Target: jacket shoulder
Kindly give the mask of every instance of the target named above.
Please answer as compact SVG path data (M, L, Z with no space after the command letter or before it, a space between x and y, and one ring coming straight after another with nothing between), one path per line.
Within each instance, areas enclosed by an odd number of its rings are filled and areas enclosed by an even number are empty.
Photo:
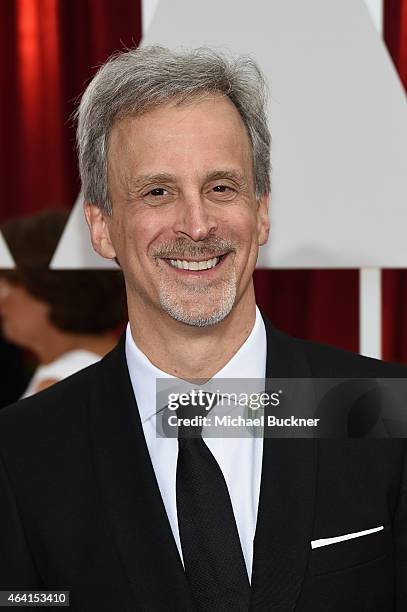
M295 355L299 356L302 361L306 363L312 377L321 378L351 378L355 377L394 378L407 378L407 366L368 357L330 345L297 338L275 327L267 317L263 315L269 347L272 353L275 345L279 355L284 357L288 360L292 360Z
M87 401L92 386L98 374L99 362L89 366L49 387L27 398L22 399L0 410L0 433L12 425L17 426L21 424L26 428L31 426L35 428L53 423L57 418L62 425L65 417L74 418L75 413L82 410Z
M317 377L362 377L403 378L407 377L407 366L388 362L365 356L332 346L307 340L292 339L302 351L308 360L312 374Z

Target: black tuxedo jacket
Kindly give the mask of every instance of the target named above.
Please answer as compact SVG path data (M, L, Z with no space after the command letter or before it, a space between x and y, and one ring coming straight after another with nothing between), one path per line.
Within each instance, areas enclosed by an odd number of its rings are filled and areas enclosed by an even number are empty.
M71 610L77 612L193 611L194 607L182 565L162 501L146 445L126 365L123 337L115 349L98 363L35 396L0 411L0 589L58 589L71 591ZM407 611L407 516L406 453L404 440L342 440L272 439L264 439L262 474L253 563L251 611L346 612ZM297 340L277 331L266 321L268 341L267 376L272 377L405 377L405 369L324 346ZM381 532L311 550L310 541L371 529L383 525Z

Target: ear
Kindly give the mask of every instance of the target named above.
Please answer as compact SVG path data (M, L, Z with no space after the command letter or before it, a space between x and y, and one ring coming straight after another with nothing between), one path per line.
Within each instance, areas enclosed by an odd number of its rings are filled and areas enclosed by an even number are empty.
M268 210L269 200L269 194L265 193L258 199L257 203L258 207L257 212L257 219L258 241L259 247L267 242L269 236L270 226L269 214Z
M116 253L110 238L109 230L106 216L99 207L86 201L84 204L84 210L86 221L89 227L92 245L95 251L104 258L113 259L116 257Z

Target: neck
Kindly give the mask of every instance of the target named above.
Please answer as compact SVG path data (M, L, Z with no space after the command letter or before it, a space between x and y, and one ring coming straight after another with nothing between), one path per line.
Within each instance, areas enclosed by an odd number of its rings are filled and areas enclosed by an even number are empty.
M138 347L156 367L169 374L184 379L203 378L210 379L225 366L239 349L249 336L254 326L256 316L254 290L252 284L247 293L233 308L231 312L223 321L216 325L203 328L191 326L174 320L168 315L161 312L159 316L150 308L129 303L129 317L132 336Z
M103 356L114 347L117 342L116 335L112 332L106 332L95 334L79 334L61 331L53 327L48 330L46 338L36 341L35 346L30 347L36 355L41 365L49 363L69 351L76 350L86 350L97 354Z

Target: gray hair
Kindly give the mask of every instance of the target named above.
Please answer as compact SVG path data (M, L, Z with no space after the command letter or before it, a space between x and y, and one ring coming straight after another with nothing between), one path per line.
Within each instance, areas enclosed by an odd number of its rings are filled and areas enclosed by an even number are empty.
M112 213L107 184L107 155L109 138L114 122L128 116L137 116L173 100L179 103L191 101L209 94L220 94L228 97L236 107L244 122L251 142L256 199L270 190L270 133L268 128L265 109L267 97L267 89L263 75L254 60L247 56L232 58L210 48L200 48L187 51L174 51L158 46L150 46L117 53L101 67L83 94L77 114L78 119L77 140L82 187L85 200L99 206L107 215Z

